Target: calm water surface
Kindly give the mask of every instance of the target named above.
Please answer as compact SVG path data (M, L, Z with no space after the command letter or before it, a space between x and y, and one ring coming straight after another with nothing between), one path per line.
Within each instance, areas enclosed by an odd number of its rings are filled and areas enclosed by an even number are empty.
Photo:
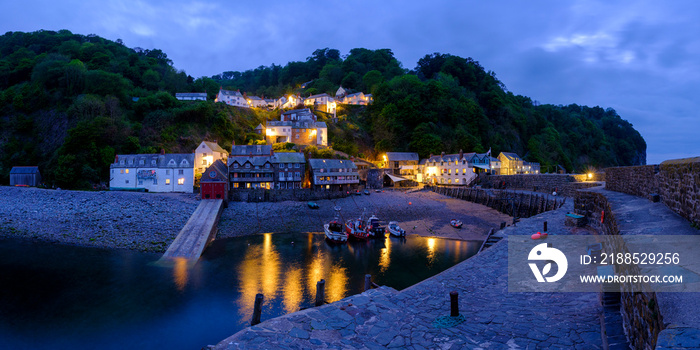
M196 265L190 267L186 261L177 261L167 267L156 264L160 254L82 248L0 239L0 349L197 349L220 341L247 326L251 318L255 295L262 292L265 297L262 316L264 320L312 306L317 280L326 279L326 300L332 302L362 291L365 274L371 274L376 283L402 289L440 272L473 255L481 243L410 236L404 240L394 238L335 246L327 244L322 234L281 234L277 233L218 240L211 245Z

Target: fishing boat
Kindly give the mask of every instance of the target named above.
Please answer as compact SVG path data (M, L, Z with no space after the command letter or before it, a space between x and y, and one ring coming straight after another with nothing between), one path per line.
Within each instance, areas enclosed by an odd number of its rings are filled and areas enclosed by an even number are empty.
M328 223L324 225L324 230L327 240L333 243L345 243L347 240L347 234L344 229L340 216L340 212L341 208L337 206L333 208L336 212L334 219Z
M461 228L463 224L462 221L461 221L457 219L453 219L450 221L450 225L455 228Z
M390 234L397 237L405 237L405 230L402 229L396 221L390 221L387 228Z
M376 238L384 238L385 236L386 231L384 227L382 227L376 215L372 215L368 220L367 224L368 226L368 231L371 237Z
M324 225L324 229L326 237L326 239L334 243L342 243L346 242L348 237L346 233L343 229L343 225L340 221L334 220Z
M345 222L345 227L348 239L352 239L364 241L368 240L370 238L370 234L368 230L368 226L364 219L364 209L362 215L356 219L351 219Z
M317 203L313 202L308 202L307 204L309 208L314 209L319 209L319 205Z

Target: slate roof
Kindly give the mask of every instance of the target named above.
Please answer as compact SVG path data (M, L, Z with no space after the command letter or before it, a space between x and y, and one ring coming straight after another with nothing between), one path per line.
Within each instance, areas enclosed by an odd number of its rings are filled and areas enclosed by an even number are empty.
M417 153L409 152L386 152L388 162L389 161L418 161L419 157Z
M179 97L200 97L198 98L204 97L206 100L207 94L208 93L202 93L194 92L192 93L176 93L176 98Z
M151 168L155 167L160 168L194 168L194 153L188 153L186 154L137 154L117 155L115 158L115 162L110 165L111 168L121 168L138 167ZM124 164L120 164L123 159ZM143 164L141 164L141 160L143 160Z
M278 152L273 155L271 159L273 163L305 163L305 158L303 153L295 152Z
M313 99L323 97L331 97L326 93L322 93L324 94L318 94L307 97L306 99Z
M255 96L254 96L247 97L251 100L263 100L259 97Z
M230 154L231 157L238 156L268 156L272 154L272 145L233 145L232 150Z
M221 147L215 142L203 141L212 151L222 153L228 154L228 152Z
M242 97L242 95L239 91L235 91L219 89L221 90L218 92L224 95L235 96Z
M522 160L517 154L509 152L501 152L504 156L511 160L515 160L520 161Z
M35 174L40 173L38 167L39 166L16 166L11 169L10 174Z
M339 168L352 169L357 169L357 167L353 161L349 160L327 159L309 159L309 165L312 170L315 169L325 168L323 169L331 168L335 169Z
M213 164L209 166L203 174L204 174L199 182L220 182L223 178L225 181L228 177L228 169L226 165L218 158ZM212 171L218 172L217 178L212 179L208 174Z

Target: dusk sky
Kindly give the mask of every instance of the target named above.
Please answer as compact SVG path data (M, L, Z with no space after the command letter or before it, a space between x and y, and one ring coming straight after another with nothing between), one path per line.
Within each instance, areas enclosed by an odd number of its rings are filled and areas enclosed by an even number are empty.
M212 75L231 70L242 71L260 66L304 60L317 48L336 48L344 55L357 46L371 49L390 48L405 68L413 69L418 59L427 54L438 52L473 58L497 76L511 92L529 97L541 103L613 107L622 118L631 122L647 142L647 164L656 164L667 159L700 156L700 98L696 95L700 90L700 4L694 1L444 1L365 1L325 2L297 1L239 2L216 0L197 2L175 0L163 1L110 0L104 1L28 1L5 1L0 16L0 32L67 29L78 34L94 34L113 40L122 39L126 46L163 50L178 68L195 77Z

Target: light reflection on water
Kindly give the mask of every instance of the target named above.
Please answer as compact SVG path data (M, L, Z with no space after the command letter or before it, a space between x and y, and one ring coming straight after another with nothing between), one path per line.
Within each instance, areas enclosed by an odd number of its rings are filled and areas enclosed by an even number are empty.
M115 251L0 240L0 326L0 349L115 349L142 348L193 349L216 343L247 326L250 322L256 293L264 294L263 320L313 306L318 280L325 279L326 301L332 302L362 291L366 273L378 284L403 289L448 268L474 254L482 242L467 242L411 236L404 240L394 237L366 242L353 242L343 245L329 245L322 234L292 234L268 234L216 240L209 246L200 260L194 265L183 259L176 259L170 264L155 264L161 255L119 250Z

